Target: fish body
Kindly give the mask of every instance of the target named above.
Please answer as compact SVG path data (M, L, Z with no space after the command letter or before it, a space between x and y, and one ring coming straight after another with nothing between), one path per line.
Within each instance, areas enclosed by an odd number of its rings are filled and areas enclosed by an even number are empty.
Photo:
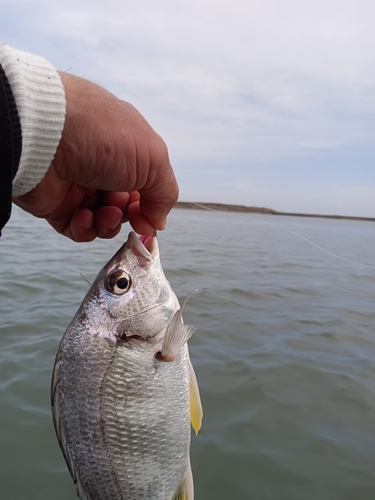
M187 343L193 329L183 324L178 301L162 271L156 237L141 237L141 241L131 232L128 240L100 272L64 335L57 354L52 381L52 412L58 439L81 500L153 500L194 499L189 455L190 441L190 419L196 420L195 427L200 427L201 409L198 389L190 361Z

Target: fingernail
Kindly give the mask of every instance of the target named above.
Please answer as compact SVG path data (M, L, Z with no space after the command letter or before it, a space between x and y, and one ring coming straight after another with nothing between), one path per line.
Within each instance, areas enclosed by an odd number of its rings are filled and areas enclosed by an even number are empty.
M159 225L158 229L160 230L164 230L166 226L167 220L168 219L164 218L159 221Z

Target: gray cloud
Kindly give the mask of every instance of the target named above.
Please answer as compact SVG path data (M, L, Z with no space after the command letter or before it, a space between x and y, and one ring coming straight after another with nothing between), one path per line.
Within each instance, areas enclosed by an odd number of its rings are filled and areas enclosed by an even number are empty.
M142 0L135 2L119 0L99 1L31 1L14 0L3 2L1 25L3 33L11 23L18 33L3 41L43 54L58 67L94 80L136 105L167 142L185 195L194 198L190 177L201 176L202 196L221 196L220 180L225 178L233 191L226 201L244 195L241 185L255 186L248 198L275 198L280 179L290 176L288 163L313 157L316 150L329 150L373 144L375 96L374 29L375 3L368 1L325 0L305 1L235 0L231 2L203 0L197 1ZM313 188L301 172L299 187L294 186L294 196L285 186L280 194L280 204L295 205L295 210L314 210L313 201L307 206L307 197L295 194ZM350 183L358 185L352 199L358 199L358 210L353 202L350 211L363 210L363 182L361 165L345 164L346 169L356 169ZM312 199L329 188L322 177L317 179ZM375 202L367 202L365 212L375 214ZM337 196L348 197L345 185ZM202 177L203 169L212 174Z

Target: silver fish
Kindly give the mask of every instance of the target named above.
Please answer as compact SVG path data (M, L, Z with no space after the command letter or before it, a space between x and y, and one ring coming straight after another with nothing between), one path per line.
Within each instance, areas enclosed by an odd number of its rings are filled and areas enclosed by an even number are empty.
M190 420L197 433L201 424L202 410L196 378L189 357L187 342L194 329L182 323L182 314L185 302L182 309L163 272L159 256L158 242L156 236L142 236L138 239L135 233L131 231L127 241L99 273L62 338L56 358L52 380L52 413L58 440L81 500L193 500L193 484L189 457L190 439Z

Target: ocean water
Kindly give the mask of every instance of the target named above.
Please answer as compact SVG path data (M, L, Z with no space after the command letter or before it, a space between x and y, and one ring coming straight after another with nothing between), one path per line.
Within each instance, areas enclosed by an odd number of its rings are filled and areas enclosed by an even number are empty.
M277 224L298 233L344 258L375 266L375 223L368 222L257 215L258 222L245 215L174 209L170 216L167 230L159 234L162 260L166 274L180 300L197 288L186 307L185 322L198 327L189 343L192 361L197 375L204 411L203 425L198 437L193 436L191 451L196 500L252 499L257 500L374 500L375 491L375 271L334 258L292 234L270 225ZM76 498L75 490L55 437L50 410L50 379L58 343L88 288L79 272L91 281L127 237L128 226L115 240L76 244L57 234L45 223L16 209L0 240L0 499L5 500L67 500Z

